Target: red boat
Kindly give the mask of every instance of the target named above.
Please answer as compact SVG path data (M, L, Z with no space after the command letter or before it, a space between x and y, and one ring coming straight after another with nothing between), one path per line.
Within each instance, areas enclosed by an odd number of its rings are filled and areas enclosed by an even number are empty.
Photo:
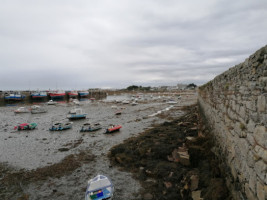
M77 98L78 96L78 92L76 91L70 91L66 94L68 94L69 98Z
M112 125L108 128L107 128L105 133L111 133L117 131L121 130L119 129L123 127L120 125Z
M52 100L53 99L59 99L64 98L65 94L65 91L53 91L48 93Z

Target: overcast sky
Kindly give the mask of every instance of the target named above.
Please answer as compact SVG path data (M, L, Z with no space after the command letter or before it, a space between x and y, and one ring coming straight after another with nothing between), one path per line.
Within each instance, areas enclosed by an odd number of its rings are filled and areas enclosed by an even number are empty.
M257 50L267 44L267 0L187 0L47 0L0 0L0 90L19 89L77 89L100 88L123 88L133 85L151 86L166 85L175 85L179 83L194 83L200 86L231 67L242 62Z

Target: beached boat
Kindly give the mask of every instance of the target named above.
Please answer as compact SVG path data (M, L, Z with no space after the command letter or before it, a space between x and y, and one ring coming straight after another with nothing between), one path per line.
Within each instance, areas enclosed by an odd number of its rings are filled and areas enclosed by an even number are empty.
M72 128L72 126L73 122L57 122L53 124L52 125L49 129L51 131L57 131L66 130Z
M67 94L69 97L70 98L77 98L78 96L78 92L76 91L68 91Z
M23 95L19 92L9 92L11 93L6 93L4 97L5 100L14 100L19 101L24 99L25 97L25 95Z
M117 131L121 130L119 129L123 127L120 125L112 125L110 126L106 129L105 133L111 133Z
M33 105L32 107L31 105L31 112L32 114L45 113L47 112L47 109L43 107L37 105Z
M31 97L34 99L41 99L47 97L47 92L43 91L36 91L31 93Z
M83 112L84 111L80 108L75 108L71 110L67 116L68 119L79 119L86 118L86 116L87 114Z
M176 104L178 103L174 100L170 100L165 103L172 104Z
M88 91L79 91L78 93L81 98L86 97L88 97L89 93Z
M47 102L47 105L56 105L58 103L56 101L50 100Z
M19 125L14 127L14 130L32 130L36 128L37 126L37 124L35 123L23 123Z
M85 200L112 200L113 196L114 188L112 183L110 179L107 177L103 175L98 175L92 179L89 180L85 195Z
M27 113L31 111L27 108L23 107L20 107L13 112L18 113Z
M55 90L57 91L51 91L48 93L52 100L53 99L63 99L65 95L65 91L59 90Z
M122 111L121 110L117 110L115 113L115 115L121 115L122 113Z
M102 128L102 126L98 123L91 124L87 122L88 123L84 123L81 128L80 131L81 132L92 132L98 130Z

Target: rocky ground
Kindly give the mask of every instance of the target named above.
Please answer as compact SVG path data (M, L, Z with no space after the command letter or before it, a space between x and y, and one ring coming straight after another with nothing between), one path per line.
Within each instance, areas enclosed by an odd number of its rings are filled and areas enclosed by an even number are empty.
M141 192L142 196L141 199L151 200L178 199L191 199L198 200L202 199L223 200L231 199L225 184L223 176L220 171L218 166L218 162L211 150L213 144L208 131L203 124L199 116L198 107L196 105L184 108L186 114L180 118L172 121L161 124L140 134L139 136L130 138L118 145L112 148L108 156L112 160L112 164L118 166L122 170L128 171L134 174L135 179L139 180L143 188Z

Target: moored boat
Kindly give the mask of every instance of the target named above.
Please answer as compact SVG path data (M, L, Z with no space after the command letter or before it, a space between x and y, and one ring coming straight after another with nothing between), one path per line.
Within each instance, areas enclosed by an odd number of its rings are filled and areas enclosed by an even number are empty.
M14 127L15 130L32 130L36 128L37 126L37 124L35 123L23 123L19 125Z
M81 98L88 97L89 93L88 91L79 91L78 93Z
M56 105L58 103L56 101L50 100L47 102L47 105Z
M86 118L86 116L87 114L83 112L84 111L80 108L75 108L71 110L67 116L68 119L79 119Z
M47 112L47 109L43 107L37 105L33 105L32 107L31 105L31 113L34 114L43 113Z
M11 93L6 93L4 97L5 100L14 100L19 101L24 99L25 97L25 95L23 95L19 92L9 92Z
M117 131L121 130L119 129L123 127L120 125L112 125L110 126L106 129L105 133L111 133Z
M55 90L57 91L51 91L48 93L52 100L53 99L63 99L65 95L65 91L59 90Z
M31 93L31 97L34 99L41 99L47 97L47 92L43 91L36 91Z
M48 129L51 131L57 131L66 130L72 128L72 126L73 122L55 122L57 123L53 123L51 127Z
M112 200L113 196L114 189L113 185L111 181L107 176L102 175L98 175L92 179L89 180L85 195L85 200Z
M81 128L80 131L81 132L92 132L98 130L102 128L102 126L98 123L91 124L87 122L88 123L84 123Z
M68 91L67 94L69 98L77 98L78 96L78 92L76 91Z
M30 112L30 110L24 107L20 107L13 112L18 113L26 113Z

